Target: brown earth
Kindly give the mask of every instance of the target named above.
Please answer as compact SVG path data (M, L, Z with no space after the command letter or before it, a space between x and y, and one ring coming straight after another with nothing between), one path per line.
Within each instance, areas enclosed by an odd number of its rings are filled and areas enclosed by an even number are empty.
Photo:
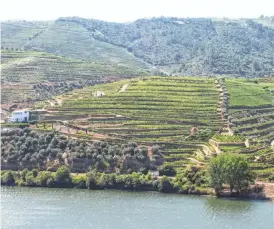
M273 201L274 201L274 183L260 181L256 181L256 184L263 185L264 187L264 192L265 196Z

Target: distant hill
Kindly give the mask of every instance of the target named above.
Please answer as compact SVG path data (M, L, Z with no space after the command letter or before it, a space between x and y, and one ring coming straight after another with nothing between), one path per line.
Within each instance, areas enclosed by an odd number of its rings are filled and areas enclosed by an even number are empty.
M55 95L61 94L72 90L76 88L81 88L85 86L109 82L124 78L130 78L135 76L146 75L150 74L147 70L142 68L118 65L119 64L112 64L96 63L64 57L57 56L52 54L34 51L10 51L2 50L1 57L1 103L22 102L37 100L43 100Z
M125 66L138 67L149 67L160 69L163 73L182 75L217 75L221 74L250 77L259 76L274 76L274 62L273 58L274 48L274 17L261 17L257 19L241 19L235 20L225 19L183 18L163 18L141 19L131 23L114 23L74 17L69 17L50 22L32 22L20 21L2 22L2 48L13 48L42 51L69 57L103 63L113 63Z

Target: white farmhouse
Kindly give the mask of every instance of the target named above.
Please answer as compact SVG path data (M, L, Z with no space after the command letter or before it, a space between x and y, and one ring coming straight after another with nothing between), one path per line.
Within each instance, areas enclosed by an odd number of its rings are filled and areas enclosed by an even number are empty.
M11 121L14 122L28 122L30 118L30 111L26 110L17 110L12 112Z

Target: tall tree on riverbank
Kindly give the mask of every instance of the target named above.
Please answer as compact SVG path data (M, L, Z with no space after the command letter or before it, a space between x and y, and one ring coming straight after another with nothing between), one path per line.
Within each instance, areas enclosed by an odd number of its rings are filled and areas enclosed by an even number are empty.
M249 164L247 160L244 156L236 154L222 154L212 159L209 166L209 173L211 186L213 187L218 195L223 188L223 184L228 184L230 188L230 192L237 191L235 192L240 193L245 190L246 190L251 183L253 183L255 178L253 173L251 172Z

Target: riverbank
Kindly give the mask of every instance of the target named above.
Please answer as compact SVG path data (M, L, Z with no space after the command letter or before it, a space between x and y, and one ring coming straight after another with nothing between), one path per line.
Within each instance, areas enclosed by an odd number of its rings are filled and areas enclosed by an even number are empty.
M216 196L215 190L205 184L199 186L191 183L188 181L182 185L176 177L156 177L149 174L134 173L130 174L108 174L95 172L91 172L86 174L81 174L69 173L67 170L54 172L31 170L33 171L24 170L16 172L8 171L1 171L1 185L14 186L39 187L56 188L70 188L83 189L100 190L109 189L131 191L155 191L165 193L198 195L209 196L213 196L221 198L253 199L274 200L274 189L268 187L274 187L274 184L270 183L265 186L265 183L261 182L251 186L248 190L240 195L234 193L230 193L228 189L226 188Z

